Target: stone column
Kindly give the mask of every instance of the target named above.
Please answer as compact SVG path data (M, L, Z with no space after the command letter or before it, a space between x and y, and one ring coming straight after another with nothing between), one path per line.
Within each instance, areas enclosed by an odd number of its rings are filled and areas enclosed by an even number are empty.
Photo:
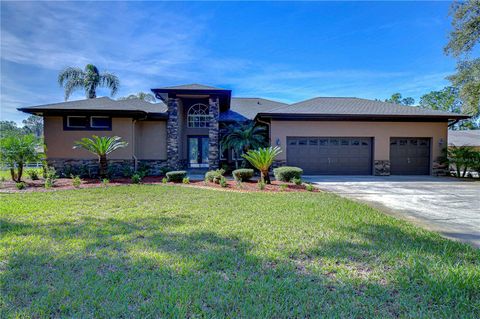
M169 98L167 104L168 108L167 133L167 162L168 166L175 169L179 169L179 121L178 117L180 100L174 97L175 98Z
M381 176L389 176L390 174L390 161L388 160L375 160L374 163L374 175Z
M209 136L209 169L215 169L219 168L219 107L219 101L218 97L209 97L209 113L210 117Z

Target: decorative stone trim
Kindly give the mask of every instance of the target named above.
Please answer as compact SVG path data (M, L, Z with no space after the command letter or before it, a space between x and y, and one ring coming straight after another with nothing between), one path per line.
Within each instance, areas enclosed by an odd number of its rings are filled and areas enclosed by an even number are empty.
M78 175L82 177L97 178L99 173L99 162L95 159L84 160L78 159L47 159L48 166L54 167L57 173L61 177L71 177L71 175ZM134 160L112 160L108 159L108 171L112 178L123 177L124 170L128 169L132 171L134 170Z
M169 98L167 103L168 109L167 132L167 152L168 166L175 169L179 169L179 121L178 117L179 115L179 106L181 102L179 98Z
M148 175L150 175L157 176L162 175L161 168L164 168L168 166L168 160L138 160L138 164L141 165L147 165L149 169Z
M210 169L217 169L219 166L219 101L218 97L209 97L209 113L210 117L209 134L209 152L208 156L209 166Z
M449 175L449 169L448 164L444 164L439 162L440 161L433 161L432 168L432 175L435 176L445 176Z
M390 174L390 161L388 160L375 160L374 163L374 175L381 176L389 176Z
M272 169L275 168L281 167L282 166L286 166L286 160L274 160L273 164L272 165Z

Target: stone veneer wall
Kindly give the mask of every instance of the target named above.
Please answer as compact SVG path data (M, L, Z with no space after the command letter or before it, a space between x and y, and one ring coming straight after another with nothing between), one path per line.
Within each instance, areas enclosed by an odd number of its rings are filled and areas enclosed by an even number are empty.
M208 158L209 165L209 169L217 169L219 166L219 105L219 101L218 97L210 97L209 100L209 112L210 116L209 137L209 160Z
M99 165L98 160L82 160L60 159L47 159L48 165L54 167L60 177L70 177L70 175L79 175L82 177L89 177L93 178L98 176L98 167ZM124 170L129 169L132 173L134 170L134 159L130 160L108 160L109 173L112 174L112 178L124 177ZM138 166L142 165L147 165L149 169L148 175L156 176L161 175L161 168L168 166L168 160L138 160Z
M167 132L167 156L168 166L175 169L180 169L179 154L179 120L178 118L180 99L176 98L169 98L167 103L168 109Z
M433 161L432 170L432 175L435 176L448 176L449 174L449 169L448 164L444 164L438 161Z
M375 160L374 163L374 175L381 176L389 176L390 174L390 161L388 160Z

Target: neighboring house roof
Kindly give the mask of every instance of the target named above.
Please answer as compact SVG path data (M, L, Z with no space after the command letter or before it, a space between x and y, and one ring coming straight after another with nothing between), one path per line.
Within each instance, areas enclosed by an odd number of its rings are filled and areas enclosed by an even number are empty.
M158 114L167 112L167 107L163 102L155 103L151 103L138 99L113 100L107 97L101 97L99 98L69 101L58 103L20 108L18 110L33 114L44 113L44 112L55 113L76 112L76 113L88 111L89 112L108 113L137 113Z
M396 117L400 118L405 117L411 118L416 117L446 118L451 119L469 118L464 115L421 108L412 106L405 106L386 102L350 97L318 97L296 103L279 107L267 112L260 112L257 116L274 117L288 117L292 118L299 117L313 117L324 116L325 118L332 117L376 117L380 118L387 117Z
M480 129L478 130L459 130L455 131L451 130L448 131L448 141L449 145L460 146L469 146L480 147Z

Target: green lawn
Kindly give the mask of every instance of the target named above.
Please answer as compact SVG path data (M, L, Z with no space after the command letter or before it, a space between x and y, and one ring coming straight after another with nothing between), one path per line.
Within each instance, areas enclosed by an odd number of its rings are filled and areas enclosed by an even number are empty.
M437 235L392 218L366 206L330 194L316 193L236 193L160 185L143 185L54 192L0 195L0 318L17 317L74 317L78 318L189 317L391 317L480 317L480 250L444 239Z

